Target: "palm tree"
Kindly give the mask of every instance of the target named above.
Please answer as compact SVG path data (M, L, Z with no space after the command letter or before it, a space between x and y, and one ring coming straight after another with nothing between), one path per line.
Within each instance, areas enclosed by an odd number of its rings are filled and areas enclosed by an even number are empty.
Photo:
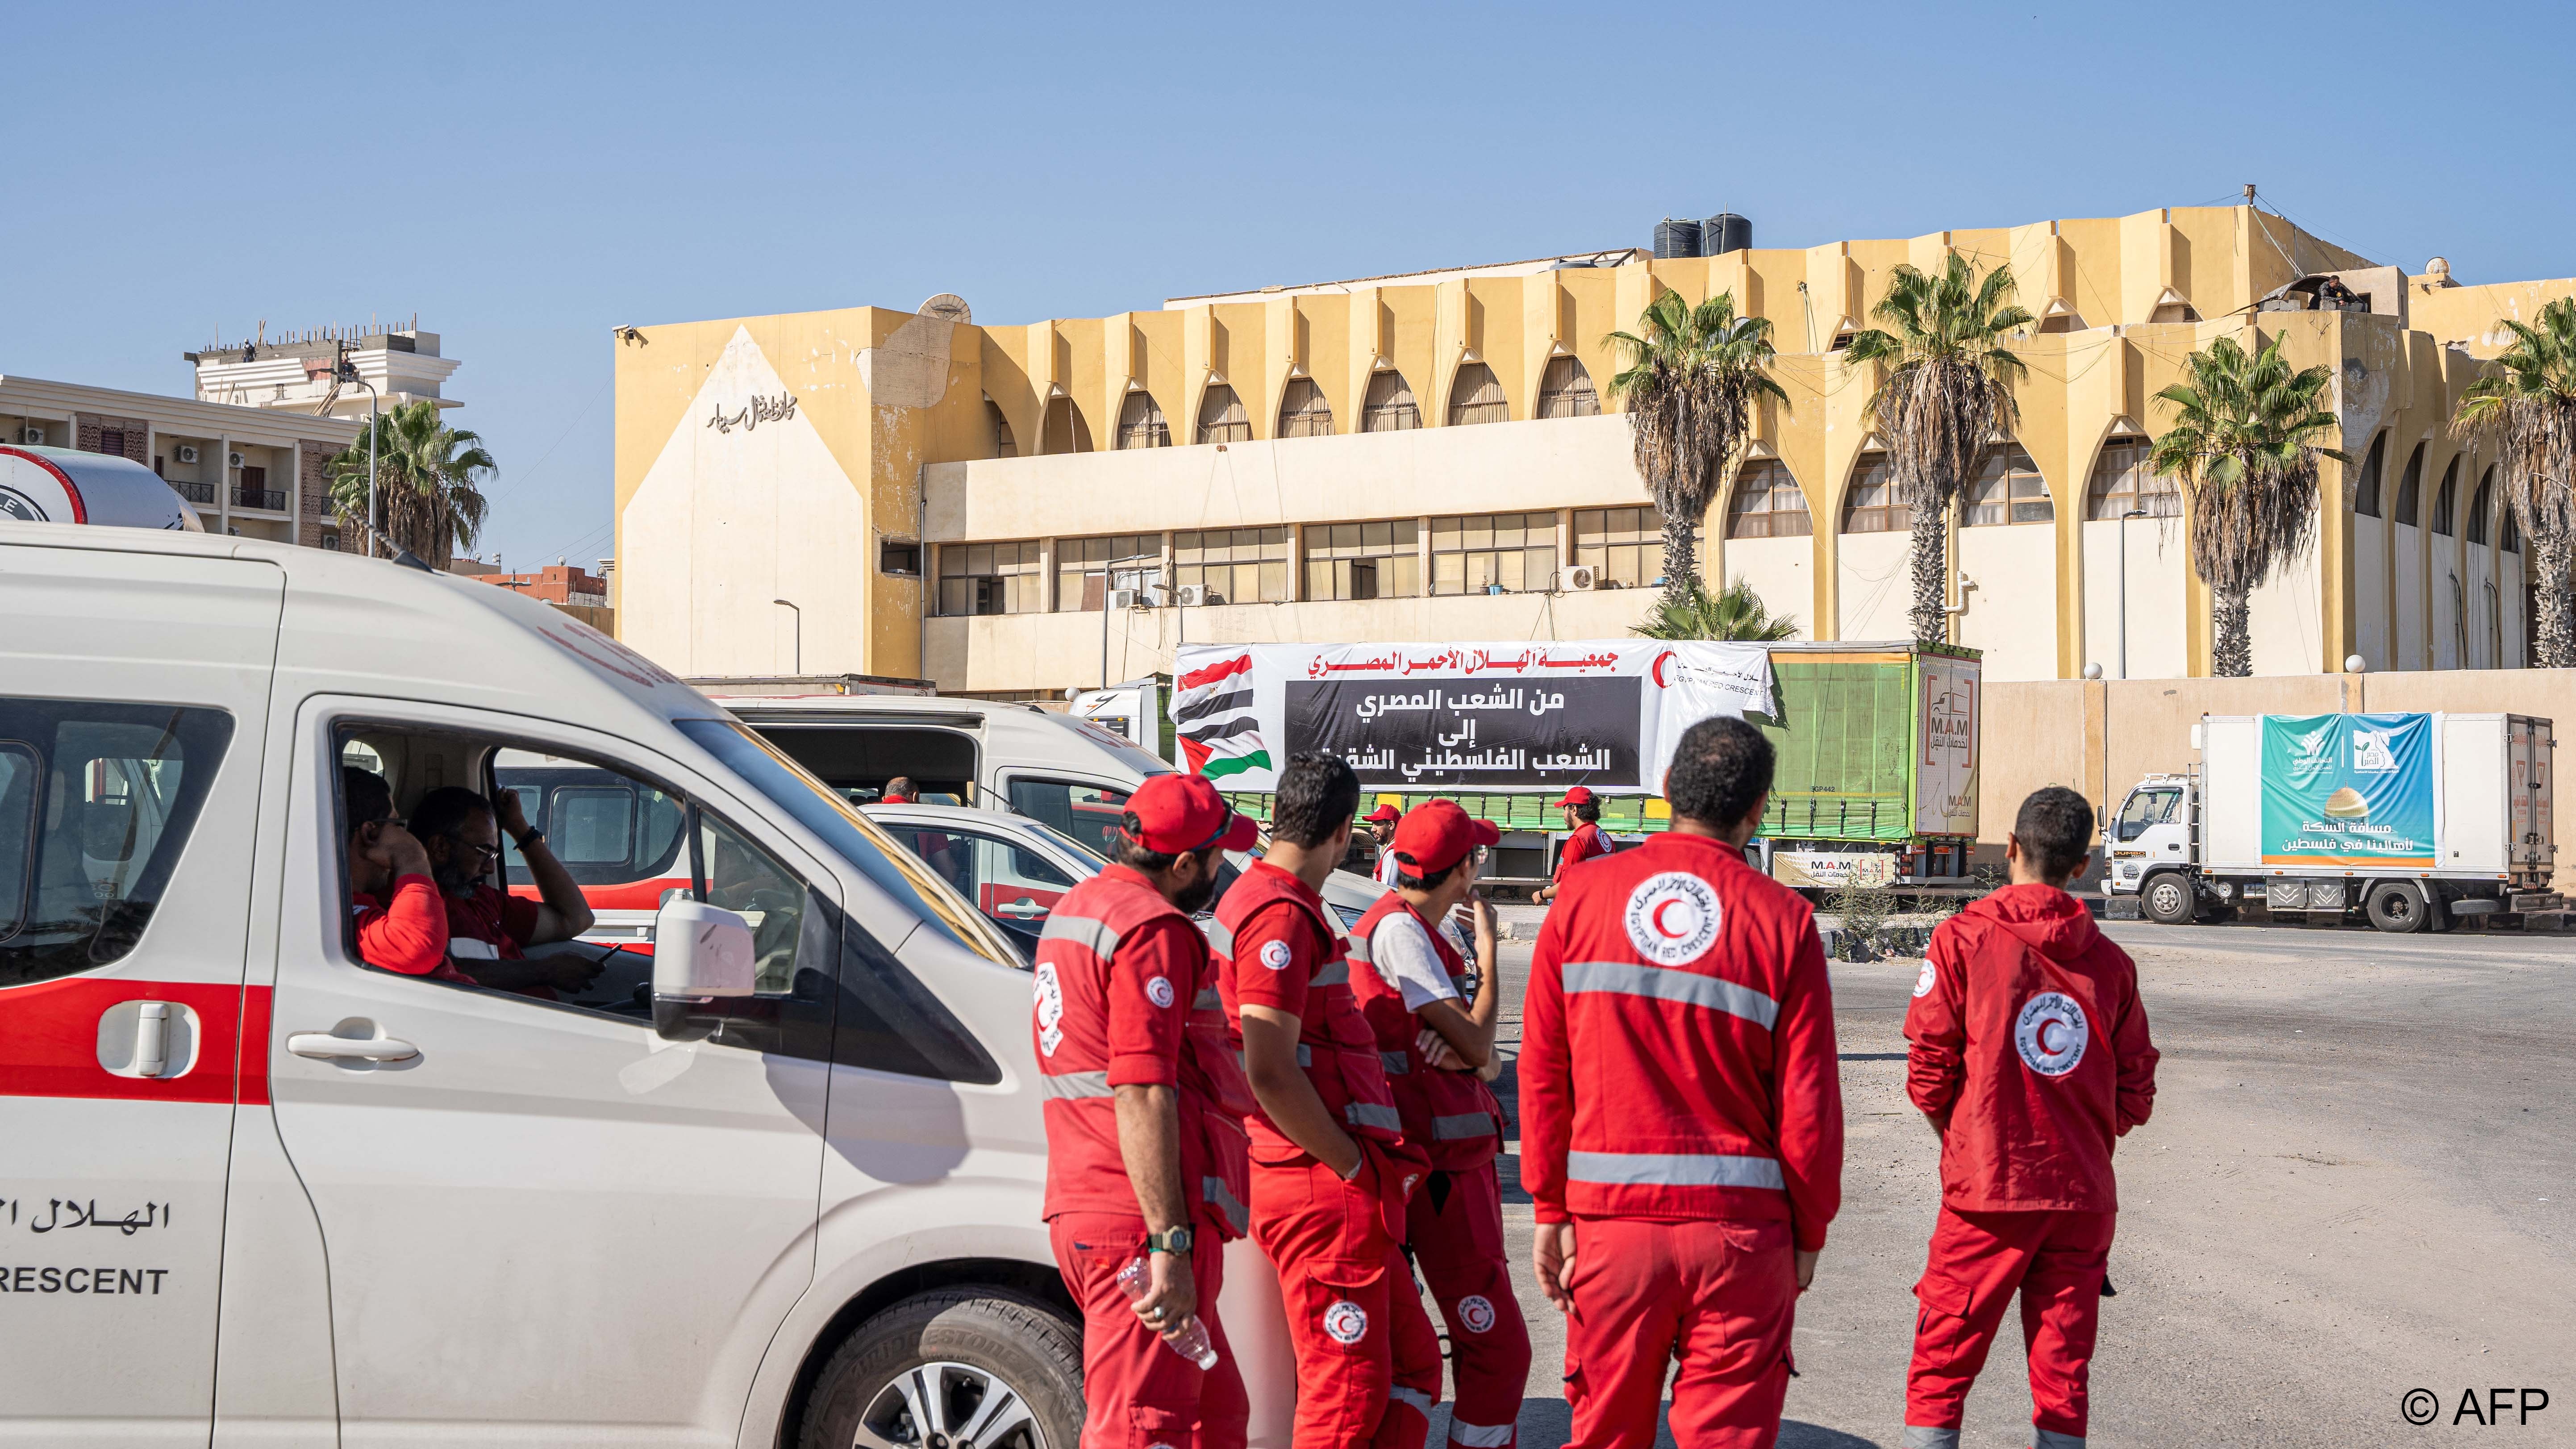
M1739 577L1713 596L1697 578L1691 582L1688 597L1679 603L1661 600L1645 622L1630 631L1640 637L1663 640L1696 640L1770 642L1793 638L1797 625L1792 615L1773 616L1748 582Z
M2455 437L2489 439L2499 444L2513 515L2530 551L2526 575L2535 590L2537 663L2552 668L2576 666L2576 618L2570 617L2569 574L2576 536L2576 429L2576 300L2561 298L2544 306L2535 325L2505 320L2517 341L2464 391L2451 425Z
M1767 373L1774 352L1768 318L1737 315L1731 293L1718 293L1694 307L1669 290L1651 301L1639 318L1638 333L1612 332L1603 341L1623 354L1627 364L1608 384L1613 398L1623 398L1631 426L1634 462L1663 521L1665 604L1683 605L1699 582L1694 535L1714 495L1750 440L1754 408L1765 394L1787 405L1787 395Z
M1909 613L1918 643L1948 643L1949 617L1945 609L1947 528L1958 496L1979 469L1992 439L2010 434L2018 417L2012 389L2027 371L2021 359L2005 346L2008 334L2034 320L2028 311L2012 302L2016 286L2008 266L1998 265L1979 279L1966 258L1953 252L1938 276L1899 263L1872 315L1894 330L1871 328L1854 335L1845 355L1848 363L1888 362L1894 367L1870 401L1878 431L1888 446L1894 487L1911 512L1910 569L1915 601Z
M2155 440L2149 463L2157 473L2176 478L2188 505L2188 538L2194 570L2215 595L2214 675L2250 676L2249 596L2276 567L2305 550L2315 529L2319 456L2350 464L2349 455L2308 441L2321 433L2340 431L2337 416L2320 405L2335 376L2326 365L2293 372L2278 338L2252 355L2234 338L2222 338L2185 359L2186 380L2156 394L2176 414L2176 426Z
M433 401L424 400L398 407L373 419L378 508L376 525L390 547L412 552L439 569L447 568L459 546L469 547L477 540L488 506L478 486L497 471L497 465L474 431L446 428ZM370 449L364 432L356 442L328 460L333 498L344 527L366 517Z

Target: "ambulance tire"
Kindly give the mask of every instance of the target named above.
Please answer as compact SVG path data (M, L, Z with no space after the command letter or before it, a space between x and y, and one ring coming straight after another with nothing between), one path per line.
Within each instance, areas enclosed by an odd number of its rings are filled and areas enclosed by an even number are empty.
M2412 933L2427 930L2432 918L2422 894L2413 886L2397 882L2385 882L2374 888L2367 899L2365 910L2371 925L2380 931L2388 933Z
M816 1374L801 1415L801 1449L843 1449L855 1443L907 1443L933 1449L932 1427L910 1423L904 1392L906 1378L920 1374L911 1387L940 1394L948 1422L938 1426L947 1449L1077 1449L1085 1415L1080 1328L1051 1306L1000 1288L957 1288L927 1292L898 1302L856 1327ZM981 1403L999 1391L1014 1394L1026 1404L1032 1416L997 1440L947 1436L968 1423Z
M2189 878L2178 871L2166 871L2150 877L2142 885L2139 898L2142 915L2153 922L2166 925L2191 924L2198 909L2197 892Z

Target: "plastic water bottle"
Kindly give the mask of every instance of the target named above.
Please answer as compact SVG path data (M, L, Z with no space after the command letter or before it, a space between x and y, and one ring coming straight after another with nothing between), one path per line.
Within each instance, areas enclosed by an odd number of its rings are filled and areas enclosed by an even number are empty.
M1184 1330L1164 1340L1171 1349L1203 1370L1213 1369L1220 1357L1212 1346L1205 1322L1194 1316ZM1116 1280L1132 1304L1141 1302L1151 1293L1151 1280L1145 1258L1140 1256L1131 1260L1116 1276Z

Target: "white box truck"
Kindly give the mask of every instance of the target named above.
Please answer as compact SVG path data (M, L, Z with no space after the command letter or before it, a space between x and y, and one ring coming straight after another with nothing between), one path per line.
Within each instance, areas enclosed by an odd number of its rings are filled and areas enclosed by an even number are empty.
M2171 925L2223 914L2239 903L2261 900L2272 914L2361 911L2384 932L2442 929L2454 915L2563 910L2553 892L2551 720L2510 714L2339 714L2204 716L2192 734L2201 761L2186 773L2150 775L2130 789L2104 835L2106 893L2136 896L2146 918Z

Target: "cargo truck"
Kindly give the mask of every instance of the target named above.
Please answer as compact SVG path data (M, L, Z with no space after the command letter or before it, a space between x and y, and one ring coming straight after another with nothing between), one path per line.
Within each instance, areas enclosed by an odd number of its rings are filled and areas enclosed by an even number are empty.
M1853 886L1965 886L1978 822L1980 651L1904 642L1782 642L1770 646L1777 716L1752 716L1778 750L1773 788L1756 847L1781 882L1810 892Z
M2103 887L2110 896L2135 896L2145 918L2170 925L2218 917L2247 902L2303 920L2359 912L2383 932L2444 929L2455 916L2562 910L2564 901L2552 892L2552 721L2508 714L2340 714L2206 716L2192 730L2198 763L2183 773L2147 775L2128 792L2104 833Z

